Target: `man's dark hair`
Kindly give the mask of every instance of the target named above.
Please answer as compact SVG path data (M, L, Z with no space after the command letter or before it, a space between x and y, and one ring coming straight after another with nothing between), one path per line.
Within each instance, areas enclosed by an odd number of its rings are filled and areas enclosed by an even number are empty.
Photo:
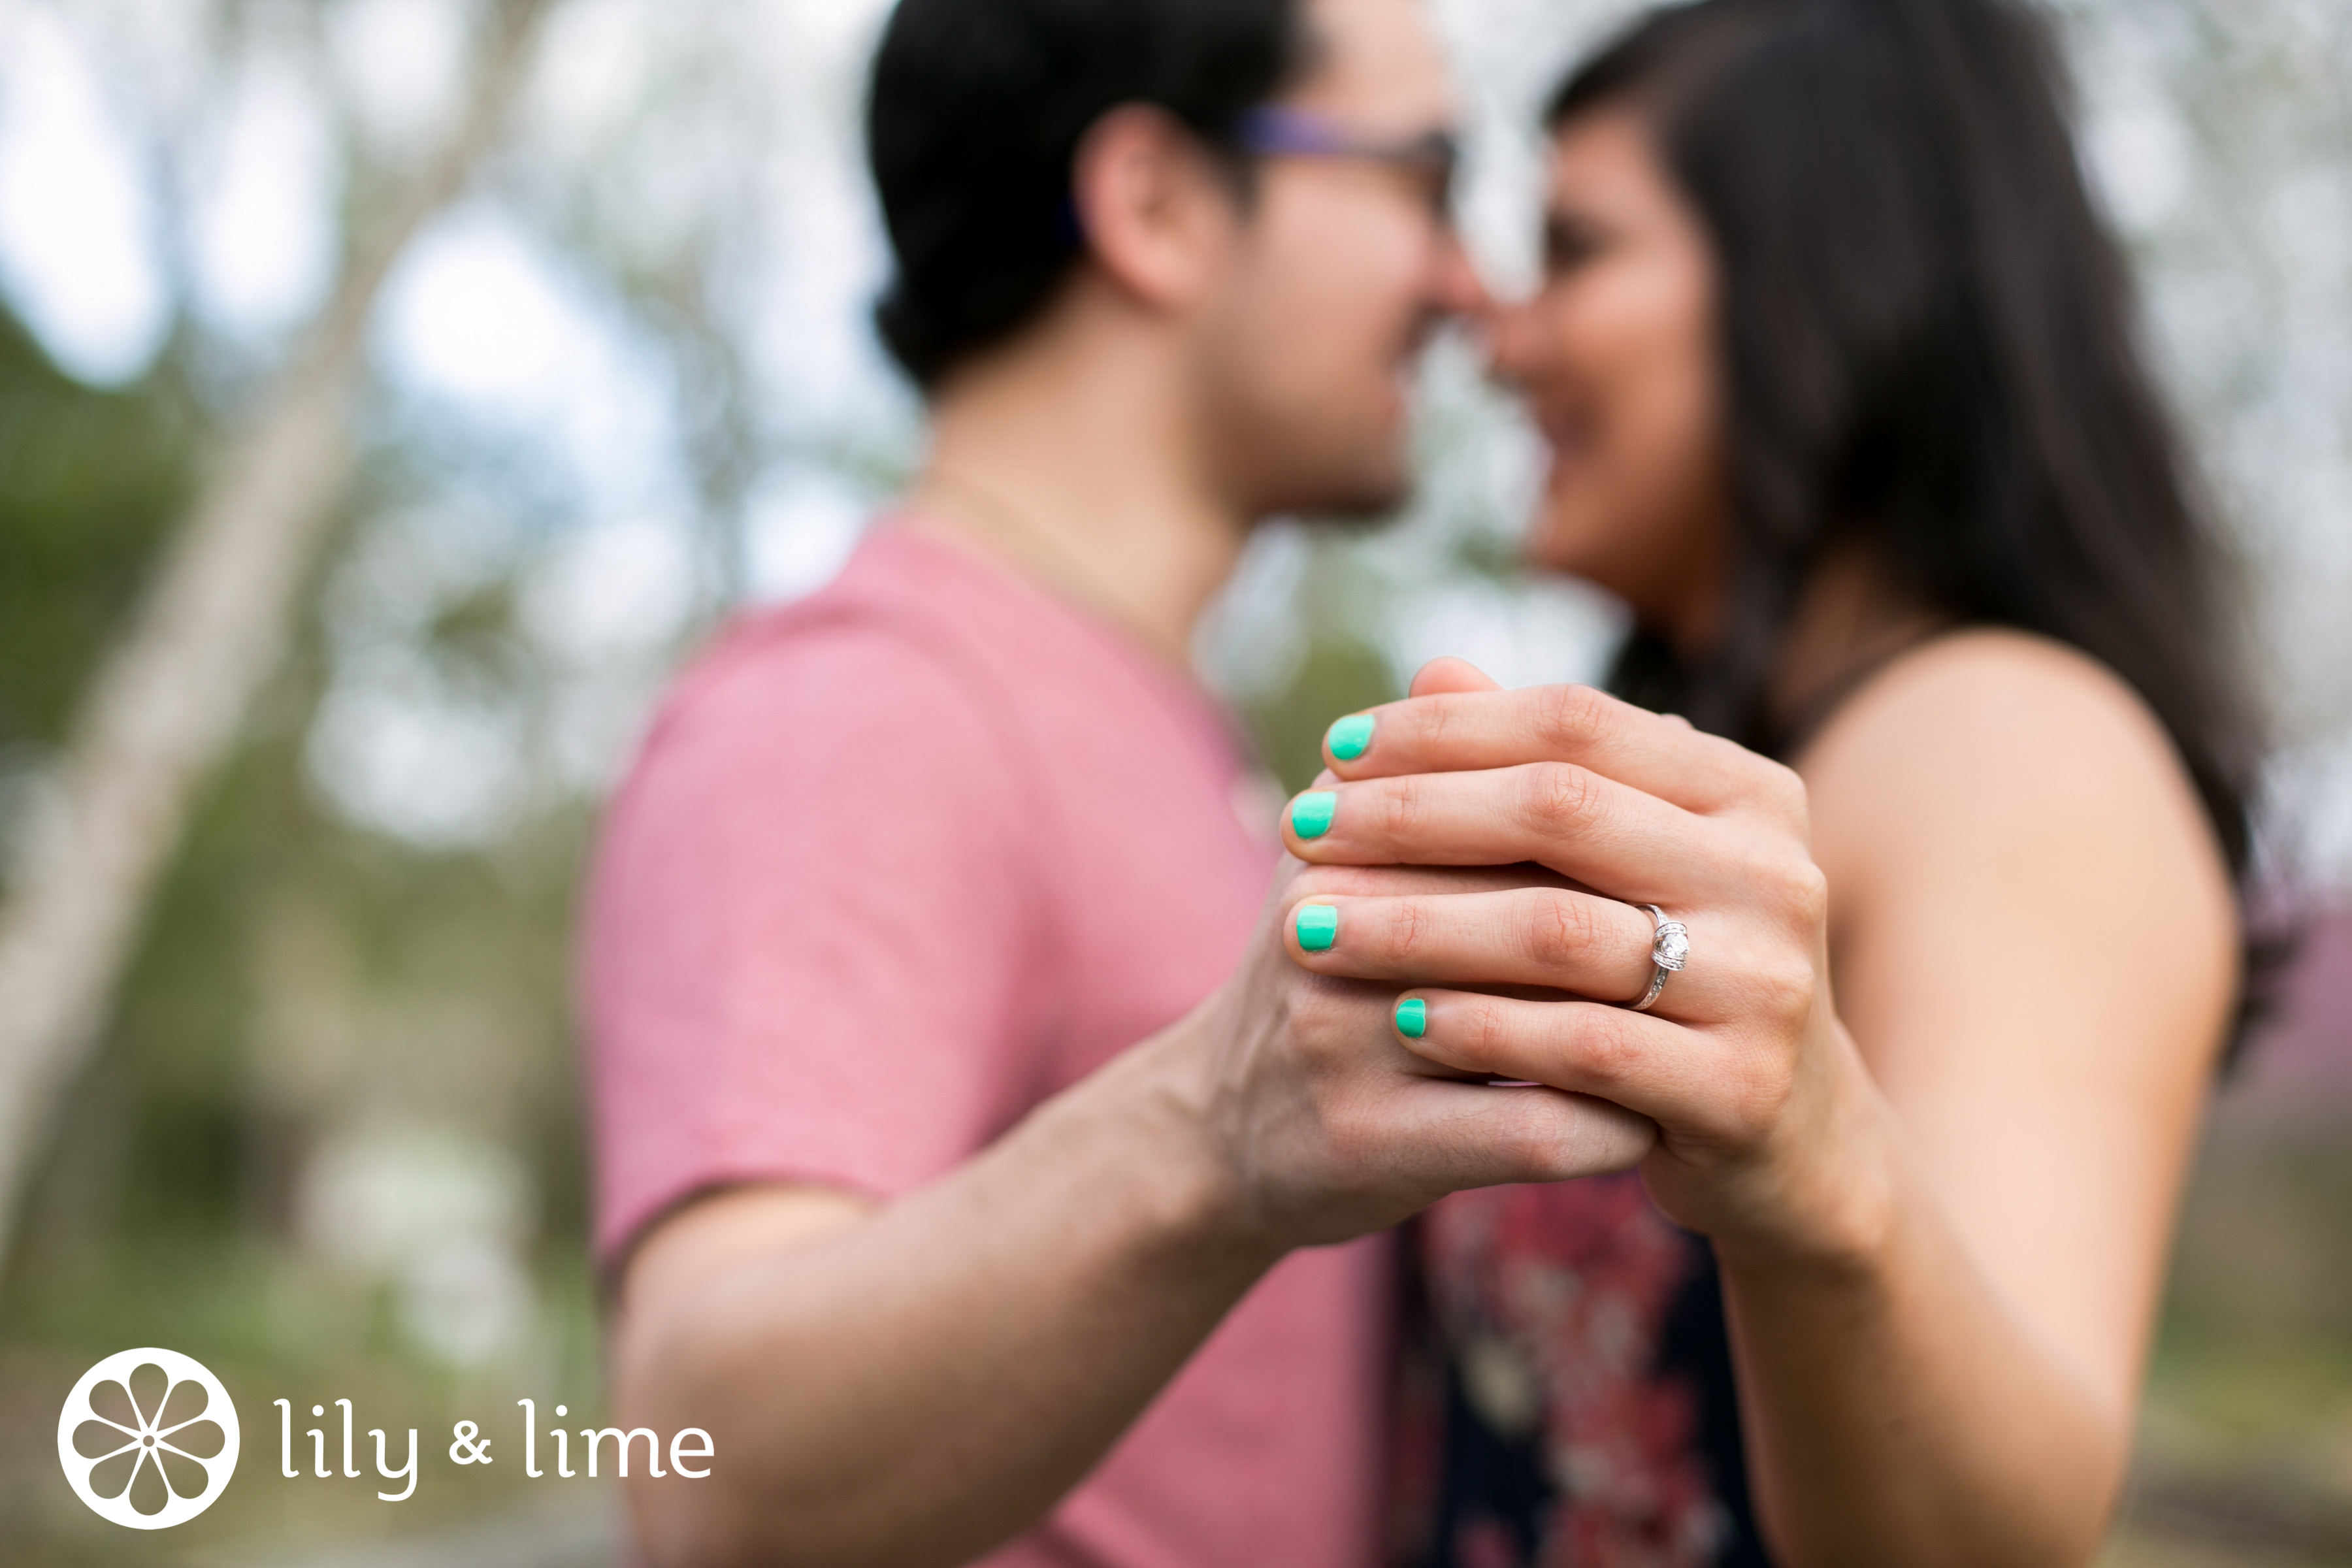
M875 58L867 107L868 153L898 269L876 312L884 344L919 385L930 389L955 364L1013 334L1041 312L1086 249L1071 198L1072 163L1082 137L1105 112L1127 103L1150 104L1169 113L1215 152L1234 153L1243 117L1275 98L1301 68L1306 47L1301 0L901 0L890 17Z

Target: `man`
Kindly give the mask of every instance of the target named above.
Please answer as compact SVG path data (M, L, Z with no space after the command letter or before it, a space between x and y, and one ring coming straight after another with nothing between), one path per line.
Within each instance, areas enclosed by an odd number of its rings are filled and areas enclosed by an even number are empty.
M902 0L878 51L869 112L874 172L899 266L880 324L929 403L933 446L902 517L870 539L833 589L738 628L681 683L612 813L589 914L585 984L598 1105L602 1253L619 1284L614 1374L622 1426L713 1433L709 1479L633 1477L640 1534L656 1563L1033 1563L1360 1565L1375 1556L1387 1289L1379 1242L1356 1242L1452 1189L1622 1166L1647 1136L1626 1116L1563 1096L1477 1096L1386 1045L1388 991L1307 975L1257 911L1276 855L1267 835L1238 818L1230 731L1183 668L1192 625L1260 519L1280 511L1374 512L1404 491L1407 377L1428 330L1479 296L1445 212L1450 111L1442 67L1412 0Z

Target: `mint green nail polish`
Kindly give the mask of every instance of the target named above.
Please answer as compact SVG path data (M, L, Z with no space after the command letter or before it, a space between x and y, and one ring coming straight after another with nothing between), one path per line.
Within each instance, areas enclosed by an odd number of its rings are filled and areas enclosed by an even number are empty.
M1400 1003L1395 1009L1394 1021L1399 1032L1408 1037L1418 1039L1425 1036L1427 1026L1426 1003L1421 998L1410 998Z
M1297 912L1296 927L1300 946L1305 951L1316 953L1328 951L1335 944L1339 925L1339 911L1333 905L1307 904L1299 907Z
M1329 791L1315 791L1299 795L1292 804L1290 816L1293 830L1301 840L1320 837L1330 828L1336 812L1337 794Z
M1376 718L1367 713L1345 717L1334 722L1328 731L1327 741L1331 756L1339 761L1353 761L1362 756L1371 744L1376 726Z

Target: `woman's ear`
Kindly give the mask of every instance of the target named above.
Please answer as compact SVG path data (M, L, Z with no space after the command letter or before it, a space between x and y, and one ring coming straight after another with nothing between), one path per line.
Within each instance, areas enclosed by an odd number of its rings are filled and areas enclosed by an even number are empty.
M1502 689L1499 683L1465 660L1449 656L1440 658L1423 666L1413 679L1408 693L1414 698L1442 694L1470 693Z
M1072 195L1076 219L1094 263L1115 283L1150 306L1178 310L1202 294L1230 240L1237 219L1234 192L1197 139L1168 112L1147 105L1134 104L1114 109L1101 117L1081 140L1072 164Z

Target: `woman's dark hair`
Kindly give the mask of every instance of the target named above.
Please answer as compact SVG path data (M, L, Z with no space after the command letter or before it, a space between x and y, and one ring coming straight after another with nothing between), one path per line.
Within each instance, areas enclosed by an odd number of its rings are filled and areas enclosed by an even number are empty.
M1168 111L1215 151L1231 152L1243 118L1276 96L1303 66L1307 46L1299 0L902 0L890 16L874 61L867 108L868 153L898 273L876 310L883 342L918 384L929 389L959 362L1009 337L1040 313L1085 250L1071 201L1072 163L1081 137L1107 111L1124 103L1148 103Z
M1770 752L1793 742L1766 707L1765 687L1801 589L1830 551L1862 544L1899 588L1942 619L2036 632L2084 651L2134 687L2171 735L2235 873L2249 865L2249 799L2260 761L2252 704L2241 680L2227 567L2134 332L2131 273L2089 197L2069 131L2066 80L2048 29L2020 0L1706 0L1651 14L1565 82L1548 110L1554 130L1598 108L1630 106L1644 118L1664 164L1706 227L1716 251L1735 540L1727 615L1719 645L1695 658L1639 629L1620 658L1613 682L1622 694Z

